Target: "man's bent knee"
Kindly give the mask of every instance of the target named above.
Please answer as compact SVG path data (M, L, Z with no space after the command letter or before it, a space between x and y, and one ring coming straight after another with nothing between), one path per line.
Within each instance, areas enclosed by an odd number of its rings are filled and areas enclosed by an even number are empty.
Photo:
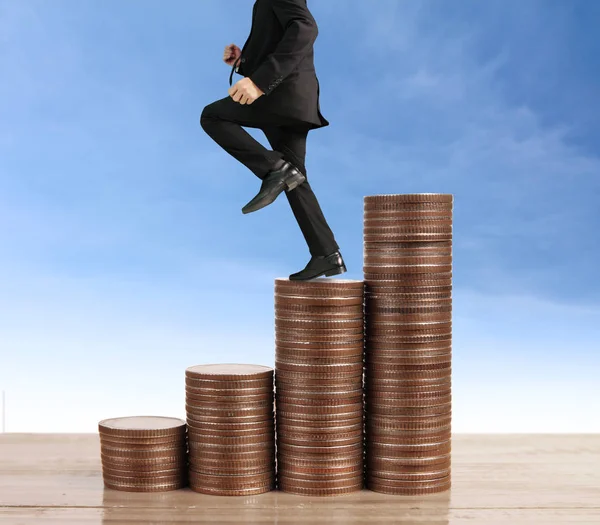
M216 113L214 110L214 102L204 107L200 117L200 124L204 130L206 126L213 122L217 119Z

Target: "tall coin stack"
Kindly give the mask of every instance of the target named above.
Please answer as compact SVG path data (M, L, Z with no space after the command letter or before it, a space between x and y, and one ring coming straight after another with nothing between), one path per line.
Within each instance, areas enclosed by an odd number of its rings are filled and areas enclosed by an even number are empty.
M242 364L210 364L190 367L185 371L189 456L189 480L192 490L205 494L238 496L259 494L275 489L275 446L274 423L273 369L265 366Z
M398 194L368 196L364 198L364 246L366 371L365 375L366 483L370 490L391 494L413 495L441 492L449 489L451 484L451 394L452 226L453 196L449 194Z
M175 490L187 486L187 462L186 425L182 419L151 416L109 418L98 423L100 439L102 471L105 488L131 492L154 492Z
M275 324L276 346L275 378L277 464L278 489L282 491L313 496L329 496L361 490L363 486L363 399L364 333L364 281L325 278L312 281L292 281L279 277L275 282Z

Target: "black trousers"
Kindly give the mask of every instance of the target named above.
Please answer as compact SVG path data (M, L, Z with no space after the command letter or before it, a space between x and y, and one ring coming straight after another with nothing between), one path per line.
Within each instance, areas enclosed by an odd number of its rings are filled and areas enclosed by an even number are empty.
M261 181L268 172L276 168L282 159L288 161L307 176L305 167L306 145L309 128L307 124L270 113L264 109L262 96L252 104L239 104L228 96L206 106L201 113L200 123L205 132L228 153L249 168ZM306 181L299 186L285 194L310 251L311 255L328 255L338 250L339 247L325 218L307 177ZM270 151L251 136L243 127L257 128L263 131L272 148Z

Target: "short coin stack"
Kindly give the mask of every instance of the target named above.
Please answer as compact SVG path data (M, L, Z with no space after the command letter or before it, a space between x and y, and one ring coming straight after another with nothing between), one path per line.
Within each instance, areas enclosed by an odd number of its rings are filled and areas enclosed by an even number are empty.
M368 196L364 198L364 249L366 368L365 383L366 431L366 488L379 492L404 495L433 493L448 490L451 484L451 356L452 224L453 197L449 194L402 194Z
M274 424L273 369L265 366L242 364L210 364L190 367L185 372L189 455L189 485L194 491L207 494L239 496L260 494L275 489L275 447Z
M187 485L187 465L186 426L183 420L175 418L147 416L106 419L99 422L102 471L105 488L135 492L153 492L175 490Z
M275 324L276 346L275 377L277 460L278 490L292 493L315 496L329 496L361 490L363 486L363 407L364 325L364 281L324 278L312 281L292 281L279 277L275 282Z

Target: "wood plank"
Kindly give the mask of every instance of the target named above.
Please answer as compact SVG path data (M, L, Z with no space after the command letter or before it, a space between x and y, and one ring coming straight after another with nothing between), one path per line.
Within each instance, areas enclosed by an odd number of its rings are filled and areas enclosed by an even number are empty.
M15 523L45 522L50 523L153 523L180 523L211 521L217 523L292 523L301 521L343 523L376 523L407 522L433 524L468 523L600 523L600 435L454 435L453 440L453 486L451 492L421 498L397 497L363 491L339 497L317 498L298 496L275 491L255 497L228 498L198 494L189 489L155 494L128 493L104 489L101 473L98 436L94 434L72 435L0 434L0 522Z
M430 509L413 509L406 511L390 509L384 512L353 506L323 510L318 504L284 510L276 508L238 510L232 511L225 500L220 508L205 509L201 508L179 509L175 512L171 509L125 508L104 509L98 508L0 508L0 523L9 523L13 525L76 525L191 524L213 523L226 524L269 524L290 525L303 523L343 525L374 525L400 523L419 525L454 525L458 524L513 525L568 525L600 523L600 509L480 509L452 510L447 513L439 513Z

